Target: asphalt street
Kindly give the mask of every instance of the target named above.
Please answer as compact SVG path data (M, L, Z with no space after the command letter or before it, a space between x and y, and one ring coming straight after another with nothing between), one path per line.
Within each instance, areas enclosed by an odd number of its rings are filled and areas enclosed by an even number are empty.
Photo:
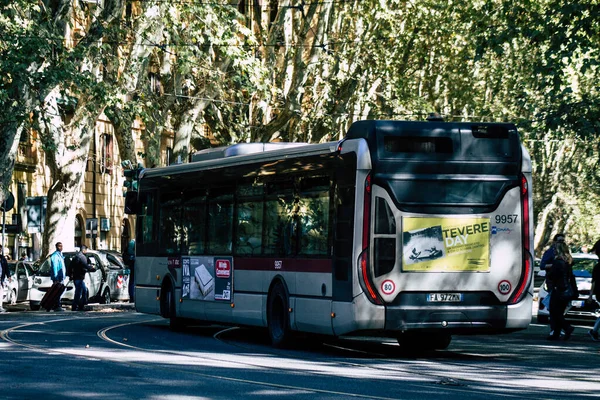
M527 330L505 335L455 337L448 350L428 353L409 353L402 351L394 340L383 338L355 338L339 339L299 338L293 349L277 350L269 345L263 330L207 325L194 326L183 332L170 332L167 321L157 316L136 313L129 304L97 306L86 312L48 312L14 311L0 316L0 391L5 399L39 398L138 399L269 399L441 399L568 399L597 397L600 390L597 365L600 344L592 342L586 335L587 326L579 324L570 341L550 342L544 340L549 330L546 325L532 324Z

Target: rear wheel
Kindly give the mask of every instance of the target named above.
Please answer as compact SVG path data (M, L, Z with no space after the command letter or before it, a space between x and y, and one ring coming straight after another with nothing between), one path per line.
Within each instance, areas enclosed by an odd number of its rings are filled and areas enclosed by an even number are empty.
M286 289L282 283L278 281L272 289L269 295L267 309L269 335L273 346L276 347L284 347L290 343L292 334L290 327L289 308L289 303Z
M102 304L110 304L111 300L110 291L108 288L106 288L103 293L101 297L100 302Z
M35 304L37 303L30 302L30 309L33 311L38 311L40 308L40 304Z

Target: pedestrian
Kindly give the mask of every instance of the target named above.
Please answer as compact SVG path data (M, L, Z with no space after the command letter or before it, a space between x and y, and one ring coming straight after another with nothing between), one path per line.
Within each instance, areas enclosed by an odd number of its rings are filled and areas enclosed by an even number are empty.
M8 275L8 264L7 260L4 255L3 251L3 247L0 243L0 313L6 312L2 305L3 301L4 291L5 280L7 279Z
M74 281L75 289L74 297L72 307L72 311L84 311L87 298L87 287L85 283L85 276L87 272L92 272L97 271L90 264L86 255L88 246L82 245L80 251L76 253L74 257L71 261L71 265L72 277Z
M130 303L134 303L135 299L135 282L134 278L135 266L135 239L131 239L128 244L123 255L123 259L129 270L128 287L129 299Z
M52 254L50 258L51 268L50 267L51 279L53 284L58 283L64 283L66 275L65 265L64 261L64 257L62 253L63 246L61 242L57 242L55 245L56 250ZM57 306L55 307L54 311L64 311L61 300L62 294L58 300Z
M568 295L568 291L572 288L575 281L572 270L572 259L569 248L565 242L558 242L555 247L555 255L552 267L548 272L552 286L549 312L550 312L551 333L548 337L548 340L558 340L562 329L565 332L564 339L568 340L575 329L566 320L564 314L569 303L573 298L574 294L573 291Z
M563 233L559 233L554 236L553 241L551 245L544 253L540 262L540 270L546 270L547 268L551 268L553 262L555 257L556 247L558 243L564 243L566 240L566 235Z
M24 250L21 254L21 256L19 260L22 261L28 261L27 253Z
M595 253L598 257L599 261L595 266L592 273L592 282L591 286L590 295L587 301L591 303L596 303L597 306L600 299L600 240L598 240L591 249L591 253ZM600 317L598 317L592 329L588 333L592 340L596 341L600 341ZM595 299L593 298L595 295Z
M553 241L551 245L544 253L540 262L540 270L546 271L546 278L545 282L547 289L547 295L544 300L544 304L549 309L548 305L551 301L552 283L549 277L549 272L555 259L556 247L559 243L564 243L566 239L566 235L563 233L559 233L554 236ZM554 333L551 329L550 336Z

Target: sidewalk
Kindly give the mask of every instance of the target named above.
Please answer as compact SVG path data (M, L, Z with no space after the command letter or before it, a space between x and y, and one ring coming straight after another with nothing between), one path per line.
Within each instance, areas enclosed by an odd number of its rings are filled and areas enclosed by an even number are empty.
M93 303L86 305L85 311L103 312L120 311L134 311L136 306L132 303L126 302L113 302L109 304L105 304ZM28 302L22 302L15 305L10 305L4 304L4 308L9 312L41 312L45 313L47 310L41 309L38 311L31 311ZM65 309L65 312L71 312L71 304L63 304L63 308Z

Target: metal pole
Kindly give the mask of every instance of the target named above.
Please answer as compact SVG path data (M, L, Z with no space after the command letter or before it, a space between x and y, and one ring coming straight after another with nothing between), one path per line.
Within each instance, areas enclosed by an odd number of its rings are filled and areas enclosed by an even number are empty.
M2 252L4 252L5 234L5 216L6 212L3 206L3 213L2 230Z

